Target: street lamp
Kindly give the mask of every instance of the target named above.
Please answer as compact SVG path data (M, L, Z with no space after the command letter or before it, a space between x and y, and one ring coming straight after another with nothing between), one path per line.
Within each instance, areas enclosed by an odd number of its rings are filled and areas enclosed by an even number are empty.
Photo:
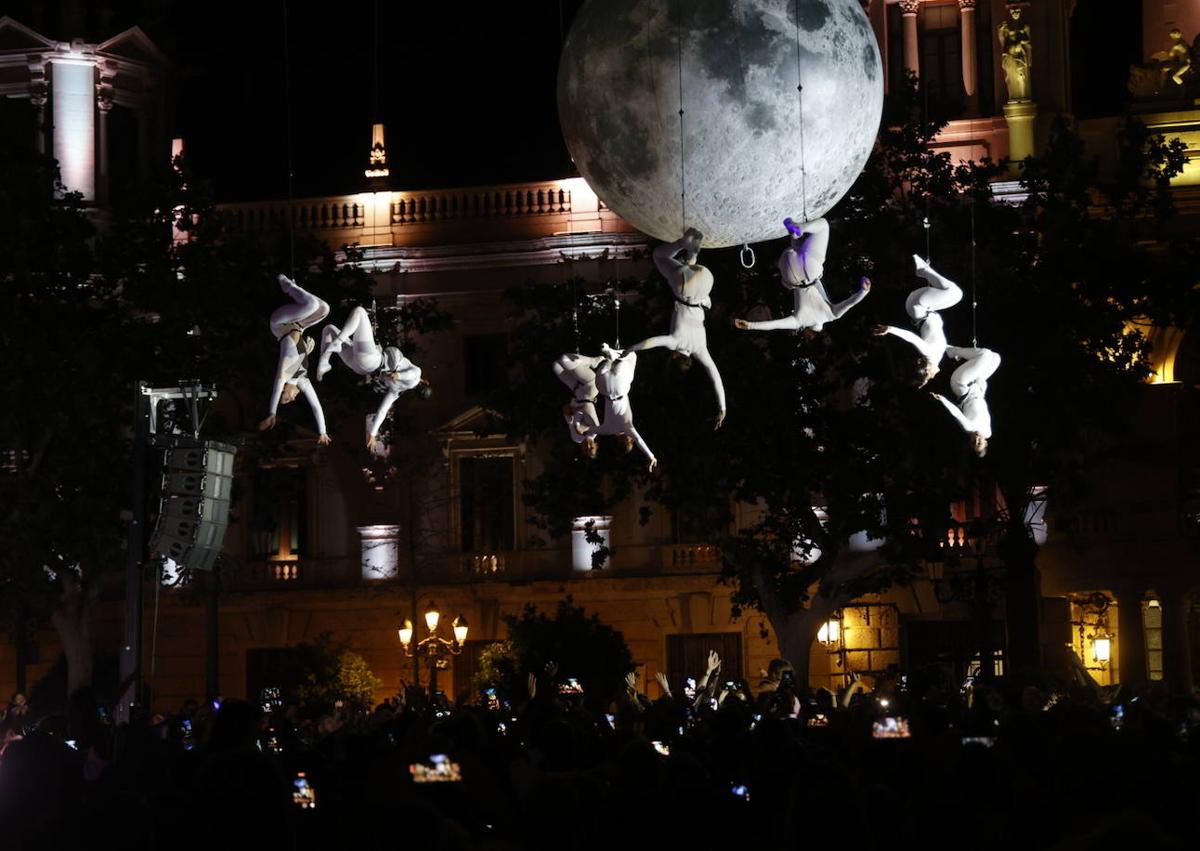
M1105 666L1111 660L1111 638L1105 633L1097 633L1093 638L1093 653L1095 660Z
M407 657L424 657L427 661L430 671L429 693L431 697L437 693L437 671L448 667L448 656L460 654L466 642L468 630L468 622L459 614L452 623L453 639L449 640L438 635L437 631L441 615L432 602L423 616L430 634L413 645L414 631L412 621L405 618L404 626L398 629L398 635Z

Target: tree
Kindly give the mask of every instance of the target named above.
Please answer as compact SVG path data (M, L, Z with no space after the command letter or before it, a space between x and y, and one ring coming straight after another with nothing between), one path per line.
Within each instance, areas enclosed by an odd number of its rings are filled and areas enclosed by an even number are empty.
M520 615L506 615L507 639L487 647L481 655L481 668L476 684L479 688L496 688L499 694L511 701L521 700L526 692L528 675L541 676L548 664L555 663L558 679L575 678L582 685L587 703L599 705L618 693L626 674L633 669L633 659L621 633L601 622L596 614L589 616L569 598L560 602L553 618L538 612L532 604L527 604Z
M547 471L531 483L525 498L550 534L564 534L572 515L600 513L640 488L663 508L710 519L736 603L764 612L801 682L805 682L811 642L828 614L862 594L911 580L950 527L949 504L969 493L1002 493L1002 503L983 520L1007 568L1010 670L1038 665L1036 552L1026 515L1036 488L1046 486L1065 501L1095 452L1119 439L1125 424L1112 414L1112 403L1136 392L1144 372L1141 341L1125 332L1128 319L1182 309L1189 276L1180 258L1195 258L1194 248L1160 255L1130 239L1169 215L1165 183L1178 167L1179 148L1128 125L1117 176L1102 184L1067 124L1060 122L1044 156L1025 163L1029 199L1019 206L993 197L988 182L1001 172L992 162L956 164L930 146L943 123L918 116L910 101L898 98L862 177L831 214L833 238L824 281L836 293L852 287L864 271L875 281L870 299L815 338L730 333L728 322L765 301L775 316L787 310L787 296L771 279L770 269L740 270L731 251L702 254L717 282L707 323L710 345L726 378L730 415L723 430L713 433L705 410L710 394L701 377L680 374L661 352L641 355L633 396L638 427L661 460L656 476L605 449L598 464L580 459L562 433L561 392L548 367L561 351L597 349L609 330L593 309L583 313L583 343L575 343L571 329L572 288L601 289L574 281L561 288L525 288L510 297L520 324L513 337L513 392L491 401L514 433L550 443ZM901 301L911 286L912 255L931 246L935 266L964 285L969 297L945 315L949 340L964 346L975 338L1004 357L988 393L997 432L986 460L974 458L960 429L925 391L913 387L914 354L869 336L869 325L902 317ZM672 305L660 281L615 282L631 310L622 311L623 337L638 340L648 327L665 328ZM727 532L734 499L754 508L757 520L737 533Z

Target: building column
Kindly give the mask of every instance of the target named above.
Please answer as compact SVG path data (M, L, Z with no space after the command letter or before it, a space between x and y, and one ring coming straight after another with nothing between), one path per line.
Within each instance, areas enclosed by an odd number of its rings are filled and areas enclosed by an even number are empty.
M114 70L102 63L98 66L99 76L96 86L96 103L98 112L97 143L97 175L96 194L98 206L105 206L110 202L109 169L108 119L113 104L114 90L113 86Z
M1189 596L1179 588L1168 586L1159 590L1163 622L1163 676L1172 693L1190 694L1193 682L1188 635L1188 617L1190 606Z
M960 13L960 20L962 75L964 92L969 98L973 98L976 92L977 59L976 54L976 0L958 0L958 6Z
M36 112L34 136L34 148L40 154L46 154L46 109L49 99L49 83L46 71L46 62L44 57L39 56L30 60L29 66L30 76L30 101Z
M920 0L899 0L898 4L902 12L903 28L903 48L904 68L919 77L919 46L917 20L917 16Z
M51 58L51 112L53 127L53 142L52 153L59 163L62 182L67 190L81 193L85 201L93 202L95 198L95 62L73 46L65 46Z
M1118 619L1117 630L1117 670L1119 681L1128 689L1141 687L1147 680L1147 667L1144 624L1143 620L1142 605L1145 594L1143 589L1125 586L1117 588L1115 592Z

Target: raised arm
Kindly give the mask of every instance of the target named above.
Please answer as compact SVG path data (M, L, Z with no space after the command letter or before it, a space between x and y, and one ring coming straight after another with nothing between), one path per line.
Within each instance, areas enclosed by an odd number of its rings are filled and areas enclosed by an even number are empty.
M321 403L312 382L306 377L301 377L296 383L299 390L303 393L309 404L314 416L320 437L319 442L325 444L331 442L326 430L326 424Z
M649 468L652 472L657 465L657 460L653 453L640 435L635 427L630 426L629 433L633 439L636 446L649 461Z
M933 395L947 410L955 419L966 432L971 433L976 432L979 427L975 421L964 414L959 407L955 405L943 396L935 393Z
M890 334L908 343L917 349L919 353L928 359L933 360L933 353L926 341L919 336L905 329L899 328L892 326L881 326L881 328L877 333L884 335Z
M687 241L685 237L670 243L665 243L656 247L652 253L653 262L660 273L669 280L675 272L686 267L685 263L678 259L678 255L684 248Z
M391 408L400 395L399 392L389 390L381 401L370 430L370 438L373 439L377 437L378 433Z

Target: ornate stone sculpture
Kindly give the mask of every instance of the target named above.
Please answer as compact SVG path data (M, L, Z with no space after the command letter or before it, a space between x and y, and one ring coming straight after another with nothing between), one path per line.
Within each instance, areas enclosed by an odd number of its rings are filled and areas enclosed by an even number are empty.
M1170 43L1166 49L1153 53L1149 62L1130 66L1129 91L1138 99L1168 98L1173 99L1183 99L1200 95L1200 75L1196 71L1200 50L1200 36L1196 40L1196 44L1190 47L1178 28L1174 28L1169 32Z
M1031 100L1031 37L1029 25L1020 21L1022 11L1020 7L1011 7L1009 11L1011 20L1002 22L998 28L998 33L1002 55L1002 66L1005 76L1009 102Z

